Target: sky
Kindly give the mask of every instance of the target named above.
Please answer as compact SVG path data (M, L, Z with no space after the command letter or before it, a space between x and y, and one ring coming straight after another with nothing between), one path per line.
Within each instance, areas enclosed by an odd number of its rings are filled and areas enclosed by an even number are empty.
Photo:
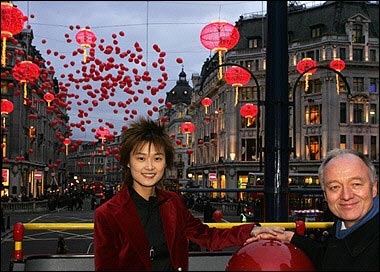
M30 25L34 36L32 44L40 51L47 64L54 67L55 75L62 85L66 86L69 104L68 108L69 120L73 134L71 138L91 141L96 139L94 130L104 126L117 136L125 126L139 115L149 115L153 118L158 117L157 108L162 106L167 93L175 86L179 74L183 68L191 87L191 77L193 73L200 74L203 62L213 53L201 44L199 36L203 27L215 20L224 20L234 25L241 15L266 12L266 1L14 1L13 3L29 18L25 25ZM85 27L89 27L96 36L93 59L83 64L83 56L78 49L83 48L75 40L76 32ZM86 75L90 73L90 67L93 74L99 75L97 80L85 81ZM129 85L119 85L126 77L130 77ZM98 63L112 63L108 70ZM144 81L140 79L144 72L147 76ZM106 47L113 49L107 53ZM115 77L114 81L110 80L110 76ZM92 104L95 99L99 104ZM85 53L90 54L88 48ZM123 58L120 52L124 52ZM112 86L113 81L117 85Z

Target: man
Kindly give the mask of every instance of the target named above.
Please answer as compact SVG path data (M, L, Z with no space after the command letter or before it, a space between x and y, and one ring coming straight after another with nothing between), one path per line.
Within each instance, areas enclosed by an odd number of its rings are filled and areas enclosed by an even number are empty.
M326 158L322 163L319 169L319 178L328 206L334 217L334 223L330 237L323 242L315 241L280 227L255 227L253 231L254 236L248 242L260 239L275 239L292 243L304 251L313 262L317 270L337 270L344 271L348 270L359 271L379 271L379 211L378 182L374 165L362 154L354 150L344 149L334 149L328 153Z

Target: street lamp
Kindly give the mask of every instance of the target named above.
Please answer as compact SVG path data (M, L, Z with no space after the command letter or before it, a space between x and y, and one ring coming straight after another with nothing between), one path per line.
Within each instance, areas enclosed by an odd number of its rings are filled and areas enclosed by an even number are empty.
M299 81L304 75L312 70L319 69L326 69L331 71L337 74L344 82L346 86L348 94L348 99L352 96L350 88L348 83L346 77L343 76L339 71L328 66L317 65L304 70L298 77L295 82L293 88L292 93L293 101L289 103L291 104L289 105L293 107L293 144L292 151L295 159L296 157L297 159L296 146L296 125L295 127L296 121L295 100L295 94L297 85Z
M258 153L259 161L259 172L262 172L262 159L261 144L259 144L260 140L260 115L261 111L259 106L263 105L261 99L261 95L260 86L256 77L252 72L252 71L241 65L236 63L223 63L217 66L216 66L209 70L203 75L198 92L198 96L203 96L203 88L206 78L214 71L224 66L236 66L242 68L246 71L249 72L250 75L253 79L254 80L257 87L257 99L258 109L256 117L258 121L257 120L256 135L257 133L256 139L257 137L256 144L256 152Z

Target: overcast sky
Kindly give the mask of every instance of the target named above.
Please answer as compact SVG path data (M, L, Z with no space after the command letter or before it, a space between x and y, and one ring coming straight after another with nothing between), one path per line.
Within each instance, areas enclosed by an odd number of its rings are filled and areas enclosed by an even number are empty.
M191 74L200 72L203 63L212 53L201 44L199 37L202 28L214 20L224 20L234 25L241 15L245 14L266 12L266 1L260 1L15 1L13 2L29 19L28 23L32 27L34 36L33 45L41 52L42 56L54 66L58 80L64 83L69 83L67 75L71 73L81 76L75 72L83 66L81 62L84 56L71 54L80 47L75 40L75 35L78 31L77 26L81 28L89 26L97 37L95 51L96 57L107 63L108 57L114 57L114 63L122 63L130 69L125 75L133 76L132 69L136 68L140 76L146 70L151 74L151 81L140 83L129 88L135 91L134 95L125 93L119 87L109 98L99 102L98 106L90 105L93 98L87 95L87 91L82 89L83 83L78 90L72 82L67 93L76 93L76 97L70 98L72 102L69 113L71 122L86 122L85 131L73 127L73 139L95 140L94 135L90 128L107 127L106 122L114 126L111 131L120 133L121 128L131 120L131 113L125 113L126 108L109 105L109 101L120 102L137 95L138 100L131 103L126 107L130 110L136 109L138 115L147 115L148 110L153 110L154 106L162 106L157 99L166 97L166 93L174 87L183 66L191 86ZM97 47L103 38L103 45L117 46L123 51L136 51L134 46L137 41L143 52L136 52L143 57L139 64L128 61L128 57L122 59L115 54L107 55ZM157 62L160 57L152 45L158 45L161 52L165 52L164 63L165 71L159 69L160 63L156 69L151 63ZM163 80L167 85L153 96L149 89L159 85L158 79L162 78L163 71L169 76ZM88 113L87 117L78 117L79 108ZM100 82L91 82L93 89L99 88ZM150 105L142 100L147 96L150 101ZM112 74L117 75L117 70L113 69ZM91 102L87 104L82 103L87 99ZM66 35L73 41L68 43ZM58 52L58 56L54 56L53 52ZM184 62L177 62L178 57ZM118 44L112 44L116 39ZM66 59L60 59L61 54ZM142 66L142 61L148 65ZM111 36L116 33L117 38ZM94 108L91 112L88 107ZM121 30L125 35L120 35ZM47 53L50 48L52 53Z

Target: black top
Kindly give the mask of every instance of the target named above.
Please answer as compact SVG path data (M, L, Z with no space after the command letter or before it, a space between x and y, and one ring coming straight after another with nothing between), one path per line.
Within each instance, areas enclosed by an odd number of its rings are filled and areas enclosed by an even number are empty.
M149 254L152 264L152 271L173 271L171 263L165 235L159 209L160 204L157 197L151 196L148 201L142 197L131 187L129 188L131 197L133 200L137 209L140 219L144 227L145 232L148 240L150 249Z

